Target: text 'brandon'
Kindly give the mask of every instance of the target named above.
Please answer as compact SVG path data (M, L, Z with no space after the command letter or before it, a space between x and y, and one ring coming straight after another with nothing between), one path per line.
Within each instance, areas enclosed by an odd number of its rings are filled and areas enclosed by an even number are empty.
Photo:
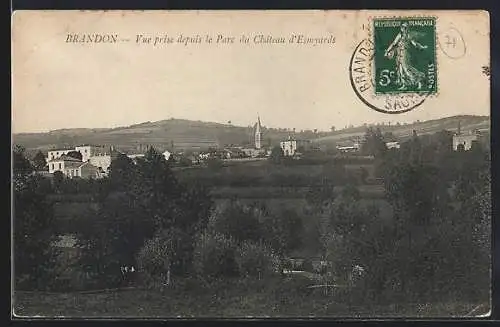
M118 34L108 34L92 33L88 34L78 33L68 33L66 37L66 43L117 43L119 39L118 38Z

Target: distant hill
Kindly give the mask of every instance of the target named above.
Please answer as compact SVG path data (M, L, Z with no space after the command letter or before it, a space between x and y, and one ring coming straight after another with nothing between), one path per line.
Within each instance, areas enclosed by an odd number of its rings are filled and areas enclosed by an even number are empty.
M92 128L62 129L44 133L21 133L12 135L14 144L22 145L28 150L39 150L46 151L53 148L70 147L81 144L97 144L115 147L129 152L142 151L149 145L154 146L160 150L173 148L178 149L199 149L213 146L238 145L253 145L253 127L245 127L226 124L176 119L171 119L154 122L147 122L123 127L90 129ZM396 137L403 138L410 136L414 129L420 134L431 134L444 129L452 131L456 130L460 120L462 131L475 129L490 130L490 117L484 116L454 116L440 119L401 125L376 125L384 132L392 132ZM333 132L321 132L315 133L309 130L295 133L289 129L263 128L263 145L275 145L292 134L299 138L310 139L320 144L351 142L357 137L363 137L367 125L343 129Z
M383 133L390 132L400 140L402 141L411 136L414 130L420 135L432 134L444 130L456 132L460 123L461 132L466 132L474 130L490 131L490 116L485 116L461 115L432 120L424 121L419 121L409 124L381 125L371 126L380 128ZM365 131L368 126L360 126L341 130L329 134L315 139L319 144L332 143L348 143L365 134Z

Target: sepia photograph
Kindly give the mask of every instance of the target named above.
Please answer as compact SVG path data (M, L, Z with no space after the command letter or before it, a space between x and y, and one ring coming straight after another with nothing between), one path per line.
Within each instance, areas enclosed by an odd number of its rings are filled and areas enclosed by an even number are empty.
M474 318L491 316L492 253L491 238L490 18L487 11L473 10L118 11L23 11L12 13L11 193L12 318L81 318L230 319L289 318L367 319L376 318Z

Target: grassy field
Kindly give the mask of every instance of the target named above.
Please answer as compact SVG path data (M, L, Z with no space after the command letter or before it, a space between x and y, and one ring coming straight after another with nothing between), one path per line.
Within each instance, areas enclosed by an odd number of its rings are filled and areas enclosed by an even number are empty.
M365 170L366 178L374 178L374 172L373 162L368 161L356 163L346 163L335 160L333 160L320 164L295 164L291 165L283 164L277 165L264 161L249 162L234 164L234 163L218 168L210 168L196 167L185 169L175 169L175 176L182 182L191 183L195 181L209 186L254 187L260 186L264 187L284 187L284 186L296 188L318 185L320 185L326 177L337 185L344 185L350 181L362 182L361 180L362 170Z
M475 314L487 313L488 304L484 303L482 308L477 308L481 303L458 302L421 304L415 303L394 303L382 305L357 304L344 295L326 295L320 290L305 293L287 288L286 282L280 281L273 283L257 281L242 286L230 281L231 285L209 289L191 289L185 286L166 290L162 292L158 291L139 289L85 294L73 293L51 293L17 292L14 299L14 310L16 315L23 316L59 317L74 318L85 317L104 318L108 317L189 318L237 318L252 317L256 318L275 317L293 318L300 317L393 318L397 317L416 318L440 318L463 317L475 310Z

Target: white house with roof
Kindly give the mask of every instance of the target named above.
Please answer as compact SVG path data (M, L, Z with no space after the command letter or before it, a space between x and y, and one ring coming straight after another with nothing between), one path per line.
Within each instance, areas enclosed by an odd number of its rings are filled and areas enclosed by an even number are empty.
M58 171L64 172L65 169L73 163L83 163L79 159L68 156L65 154L63 155L48 161L49 174Z
M467 151L471 149L473 143L479 141L481 135L480 131L476 130L470 131L467 133L463 133L461 129L461 125L459 120L457 131L453 136L452 142L452 146L454 151L458 151L460 150Z
M475 132L471 132L467 134L459 134L453 135L453 143L452 141L453 149L454 151L458 151L461 149L464 151L469 151L472 147L473 142L477 142L479 139L479 133Z
M69 149L56 149L48 151L48 160L58 159L57 158L70 152L75 151L80 152L82 156L82 161L88 161L92 156L103 155L109 154L106 151L104 146L96 145L81 145L74 148Z
M71 178L75 177L88 178L99 178L104 176L105 172L99 167L92 165L89 161L85 162L81 161L78 159L65 155L60 157L52 160L48 162L49 172L53 174L58 171L62 172L66 177Z
M346 153L347 152L358 152L360 149L360 144L358 143L354 143L353 145L349 145L337 146L336 148L338 151Z
M386 142L385 144L388 150L389 149L399 149L400 147L400 143L396 141L391 141L393 142Z
M76 150L74 149L58 149L49 151L48 152L47 162L58 158L69 153L70 152Z
M104 176L104 172L100 171L100 168L94 166L88 162L69 162L63 171L63 173L66 177L71 178L77 177L84 178L99 178Z
M93 166L97 167L101 173L107 173L111 164L111 155L106 152L104 146L92 145L81 145L71 149L56 149L48 151L48 155L47 159L50 173L57 171L64 171L64 167L67 162L76 160L80 162L89 162ZM73 151L78 151L82 156L82 160L80 161L74 158L68 157L67 154Z
M94 166L89 162L82 162L78 164L72 164L66 168L64 172L65 176L71 178L75 177L88 178L100 178L104 177L106 173L99 167Z
M289 139L284 141L280 141L280 146L283 151L284 156L293 156L298 152L303 151L307 151L310 147L311 143L310 140L302 140L296 139L289 137Z
M136 164L137 164L139 158L140 159L145 157L145 155L143 154L127 154L127 157L132 160L133 163Z
M171 152L167 150L162 153L162 154L166 161L168 161L169 160L171 156Z

